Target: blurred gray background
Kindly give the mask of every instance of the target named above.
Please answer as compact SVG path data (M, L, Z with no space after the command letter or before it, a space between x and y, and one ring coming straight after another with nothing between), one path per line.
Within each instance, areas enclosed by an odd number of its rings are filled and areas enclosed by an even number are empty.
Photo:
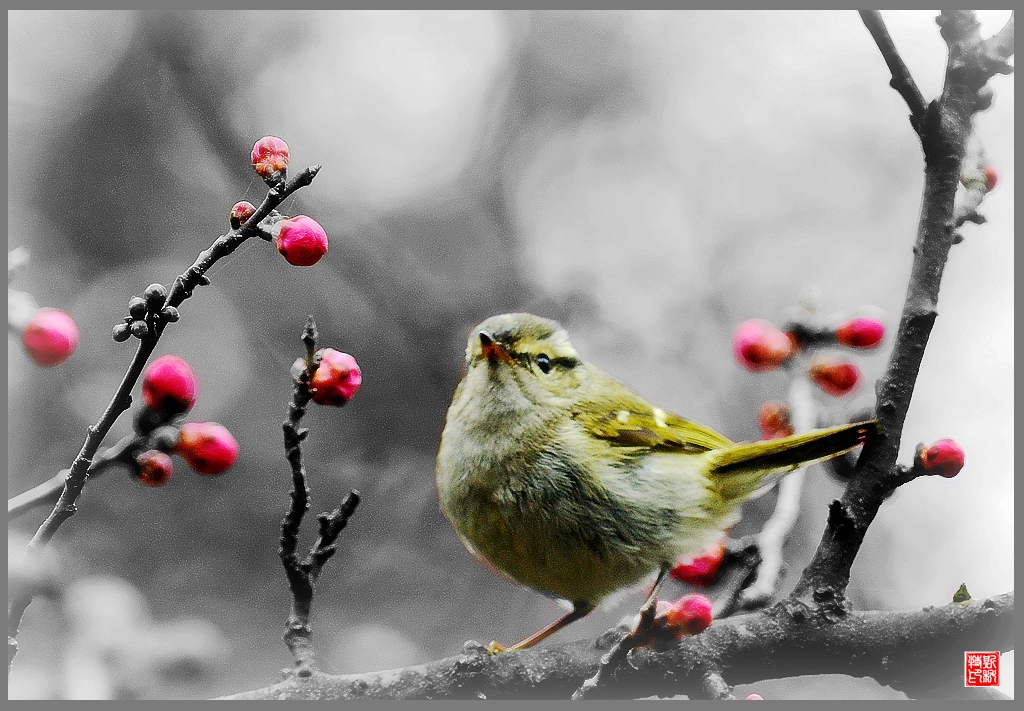
M304 422L313 431L304 448L315 512L332 508L350 487L365 497L317 587L313 621L323 669L341 673L406 665L454 654L465 639L515 641L561 614L554 602L491 575L464 551L437 506L432 460L470 327L493 313L526 309L562 321L581 354L661 405L737 439L756 439L758 406L785 395L785 375L747 373L731 358L731 330L748 317L780 320L808 289L818 288L821 315L878 313L892 332L905 294L923 181L921 150L883 61L856 13L556 12L111 13L13 12L8 14L8 247L28 246L33 260L11 285L73 315L82 331L79 349L61 368L39 370L9 336L9 495L17 494L69 465L115 388L135 348L109 338L130 297L155 280L167 284L227 227L227 211L239 199L259 203L266 189L248 164L252 142L269 133L289 142L293 169L322 162L320 176L282 208L317 218L331 238L329 254L313 268L291 267L266 243L254 239L217 267L158 346L191 362L201 384L192 419L222 422L242 445L238 464L223 477L198 477L178 458L170 485L150 490L116 469L89 483L77 514L53 541L59 574L73 592L97 575L114 575L139 593L141 637L203 624L216 659L139 678L125 696L184 698L230 693L270 682L291 661L280 639L289 599L277 553L279 526L291 486L280 431L304 318L313 313L325 344L354 354L363 368L364 388L345 409L313 408ZM976 598L1013 589L1013 76L994 78L995 104L977 119L977 133L1001 180L982 206L990 224L966 227L947 264L936 323L905 430L902 461L909 463L915 443L953 436L967 451L967 466L958 478L917 480L885 504L854 567L851 595L859 608L901 609L946 603L962 581ZM79 627L67 610L40 599L28 609L10 689L11 697L71 695ZM892 35L928 99L940 89L946 51L929 12L886 12ZM809 478L783 589L810 558L840 484L819 473ZM821 404L836 416L872 403L872 382L884 369L889 340L882 349L854 357L869 380L854 396ZM892 694L862 682L809 681L772 687L778 697ZM571 627L560 639L597 635L643 601L637 590ZM754 504L737 532L753 532L771 509ZM42 510L15 521L11 536L30 535L42 518ZM81 594L86 619L112 596ZM1009 13L981 13L984 33L996 31ZM1003 660L1004 690L1012 694L1012 653ZM107 442L130 431L130 416L121 417Z

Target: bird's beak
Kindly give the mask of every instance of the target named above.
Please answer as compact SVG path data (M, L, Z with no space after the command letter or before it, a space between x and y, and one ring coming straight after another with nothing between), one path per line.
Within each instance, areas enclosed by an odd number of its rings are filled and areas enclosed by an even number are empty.
M496 340L491 335L484 331L478 333L481 342L482 352L483 356L491 363L499 361L509 364L514 362L512 358Z

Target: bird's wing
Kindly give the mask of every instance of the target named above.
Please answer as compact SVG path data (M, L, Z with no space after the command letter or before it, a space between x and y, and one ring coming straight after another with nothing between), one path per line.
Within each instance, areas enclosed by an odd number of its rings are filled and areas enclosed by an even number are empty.
M730 445L731 441L719 433L654 406L621 383L609 379L601 384L600 390L579 398L573 403L572 416L591 436L603 439L616 446L629 447L643 447L651 450L692 452L698 453Z

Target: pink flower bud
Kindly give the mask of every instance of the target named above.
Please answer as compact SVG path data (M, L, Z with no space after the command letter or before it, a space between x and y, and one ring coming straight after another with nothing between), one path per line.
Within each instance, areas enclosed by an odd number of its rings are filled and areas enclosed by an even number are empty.
M920 450L917 455L921 466L929 474L937 475L947 478L951 478L957 475L965 464L965 452L954 439L945 438L937 441L928 447Z
M738 362L749 370L757 372L774 369L795 353L796 347L793 339L769 322L759 319L752 319L742 323L736 328L733 338L733 351Z
M239 450L238 443L227 429L218 423L189 422L182 425L179 440L174 452L182 456L198 474L213 475L224 472L235 463Z
M744 700L764 700L764 697L759 694L755 693L752 693L747 696L746 696Z
M196 400L197 384L194 373L185 360L173 355L166 355L154 360L147 369L143 380L142 391L144 399L148 407L154 410L176 414L188 411L194 406Z
M361 385L361 371L355 359L351 355L328 348L322 350L320 364L310 380L311 399L318 404L332 406L343 406L352 398Z
M692 558L680 557L676 565L670 572L671 577L697 587L705 587L713 583L717 578L725 553L725 546L723 541L718 541L709 546L701 555Z
M141 482L149 486L158 487L163 486L170 481L172 474L172 463L170 457L164 452L152 450L139 455L137 461L139 465L139 478Z
M792 416L791 410L785 402L765 402L759 411L758 422L765 440L775 439L792 435L794 431L791 420Z
M850 320L836 329L836 336L839 343L845 346L855 348L876 348L881 342L885 333L885 327L881 322L874 319L861 317Z
M229 220L231 227L236 229L244 223L254 214L256 209L254 205L247 201L241 201L233 205L229 214Z
M665 613L665 622L668 627L676 630L679 636L699 634L712 623L712 602L706 597L699 594L690 594L682 597L670 604Z
M299 215L282 221L277 226L277 233L275 237L275 244L278 250L290 264L298 266L310 266L318 262L328 250L328 238L322 226L311 218L303 215Z
M253 147L251 157L255 172L265 179L271 178L276 173L286 171L289 160L289 150L287 144L281 139L274 136L265 136L257 141Z
M61 364L74 352L78 344L78 329L73 319L63 311L52 309L41 309L33 317L24 330L22 338L24 347L34 362L41 366L55 366Z
M812 379L826 394L837 397L847 394L856 388L860 379L860 372L856 365L837 358L827 357L816 357L809 368L809 374Z

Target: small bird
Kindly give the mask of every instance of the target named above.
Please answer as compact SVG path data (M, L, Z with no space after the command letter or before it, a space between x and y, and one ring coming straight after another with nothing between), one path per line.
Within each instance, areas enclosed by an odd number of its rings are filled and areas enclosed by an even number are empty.
M436 480L441 506L466 548L483 564L516 582L572 604L568 614L506 650L529 648L593 610L609 594L659 571L650 602L680 555L702 550L738 520L738 506L782 475L802 465L828 459L853 449L875 431L875 421L834 427L767 441L736 444L718 433L659 408L596 367L580 359L563 328L553 321L523 312L491 316L471 331L465 355L465 371L448 410L437 457ZM494 654L507 649L493 641L489 647Z

